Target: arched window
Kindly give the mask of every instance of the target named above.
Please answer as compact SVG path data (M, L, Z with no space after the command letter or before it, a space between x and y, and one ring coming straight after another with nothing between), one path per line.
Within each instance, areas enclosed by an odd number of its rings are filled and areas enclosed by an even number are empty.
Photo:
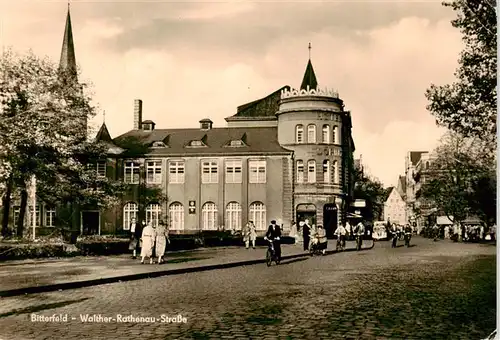
M430 165L429 161L427 161L425 167L426 170L429 169Z
M175 202L169 205L169 229L172 230L183 230L184 228L184 208L182 204L178 202Z
M311 124L307 126L308 139L308 143L316 143L316 126L312 124Z
M156 203L152 203L147 205L146 210L146 224L150 223L150 221L153 226L158 226L158 224L161 214L161 208L160 204Z
M137 219L138 209L138 205L134 202L130 202L126 204L125 205L123 209L123 229L126 230L130 230L130 225L132 218L133 218Z
M339 183L339 172L338 163L339 162L335 161L333 163L333 171L334 179L334 183L337 184Z
M304 143L304 130L303 125L297 125L296 128L296 143Z
M334 126L332 132L332 143L336 144L340 144L339 142L340 138L338 128L338 126Z
M323 125L322 132L322 143L330 143L330 130L329 125Z
M217 220L217 206L212 202L208 202L203 205L202 210L202 219L203 229L206 230L216 230L218 229Z
M304 163L302 160L298 160L297 163L297 183L303 183L304 181Z
M242 216L242 210L241 205L237 202L229 202L226 208L226 227L232 230L241 230L242 228L241 224Z
M256 228L256 230L266 230L266 209L265 205L261 202L255 202L250 205L249 214L249 220L254 222L254 224Z
M323 179L324 183L330 183L331 177L330 164L329 160L324 160L323 163Z
M310 160L309 162L308 160L308 182L311 183L315 183L316 181L316 163L314 160Z

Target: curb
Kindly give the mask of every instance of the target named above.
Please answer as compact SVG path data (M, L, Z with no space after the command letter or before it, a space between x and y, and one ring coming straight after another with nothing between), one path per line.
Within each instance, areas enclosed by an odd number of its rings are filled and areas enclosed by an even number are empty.
M265 263L266 259L259 259L255 260L248 260L229 263L174 269L170 269L159 271L126 275L89 280L51 284L42 286L27 287L23 288L0 291L0 297L11 297L23 295L74 289L106 284L140 280L150 278L154 278L171 275L177 275L189 273L200 272L218 269L224 269L257 264ZM312 257L311 253L302 253L293 255L283 256L281 260L287 260L305 257ZM372 246L367 248L363 248L360 250L371 250L374 246L376 242L372 242ZM334 249L325 253L331 255L337 253ZM356 251L356 249L347 249L343 252Z

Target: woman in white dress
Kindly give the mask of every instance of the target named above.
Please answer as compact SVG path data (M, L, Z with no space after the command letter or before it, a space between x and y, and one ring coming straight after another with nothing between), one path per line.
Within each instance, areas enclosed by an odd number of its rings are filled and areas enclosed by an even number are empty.
M162 221L156 229L156 245L155 252L156 250L156 255L158 258L158 264L160 264L164 262L163 257L165 253L166 245L168 243L170 243L169 236L169 231L164 222Z
M155 242L156 234L155 229L152 227L151 220L143 230L142 233L141 241L142 239L141 258L141 264L144 263L145 256L150 258L150 264L154 263L153 262L153 249Z

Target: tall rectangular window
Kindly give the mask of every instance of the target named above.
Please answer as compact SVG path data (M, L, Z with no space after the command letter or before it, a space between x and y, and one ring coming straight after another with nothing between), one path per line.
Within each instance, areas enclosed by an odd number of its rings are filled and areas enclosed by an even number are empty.
M316 143L316 126L312 124L309 124L307 130L308 139L308 143Z
M46 206L45 207L45 218L44 225L47 227L54 227L55 225L55 216L56 212L54 207Z
M140 170L140 166L137 162L131 161L125 161L124 168L124 181L125 183L134 184L138 184L139 182Z
M264 160L250 160L249 163L249 183L266 183L266 161Z
M185 165L184 161L172 161L170 162L169 163L169 183L175 183L179 184L184 183L185 177Z
M41 219L40 218L40 209L39 205L36 205L35 210L35 226L40 226ZM25 212L29 215L27 217L28 225L31 226L33 225L33 206L29 206L29 208L27 212Z
M297 183L303 183L304 181L304 163L302 160L298 160L297 163Z
M106 162L105 160L101 160L97 162L97 176L102 178L105 177L106 177Z
M162 161L158 160L150 160L152 161L147 161L146 166L146 177L147 183L154 184L161 184L162 182Z
M217 161L203 161L202 164L202 183L206 184L209 183L218 183L218 165Z
M242 161L240 160L227 160L225 164L226 170L225 176L226 180L226 183L242 183Z
M330 164L329 160L324 160L323 163L323 182L326 183L330 183L331 175L330 168Z
M311 183L315 183L316 181L316 163L314 160L310 160L308 163L308 182Z

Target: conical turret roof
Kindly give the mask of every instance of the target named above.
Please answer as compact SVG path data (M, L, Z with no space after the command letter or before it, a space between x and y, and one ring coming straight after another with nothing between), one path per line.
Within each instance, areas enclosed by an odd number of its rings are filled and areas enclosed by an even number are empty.
M311 60L309 59L303 79L301 86L301 90L307 90L307 88L316 90L318 85L315 73L312 64Z

